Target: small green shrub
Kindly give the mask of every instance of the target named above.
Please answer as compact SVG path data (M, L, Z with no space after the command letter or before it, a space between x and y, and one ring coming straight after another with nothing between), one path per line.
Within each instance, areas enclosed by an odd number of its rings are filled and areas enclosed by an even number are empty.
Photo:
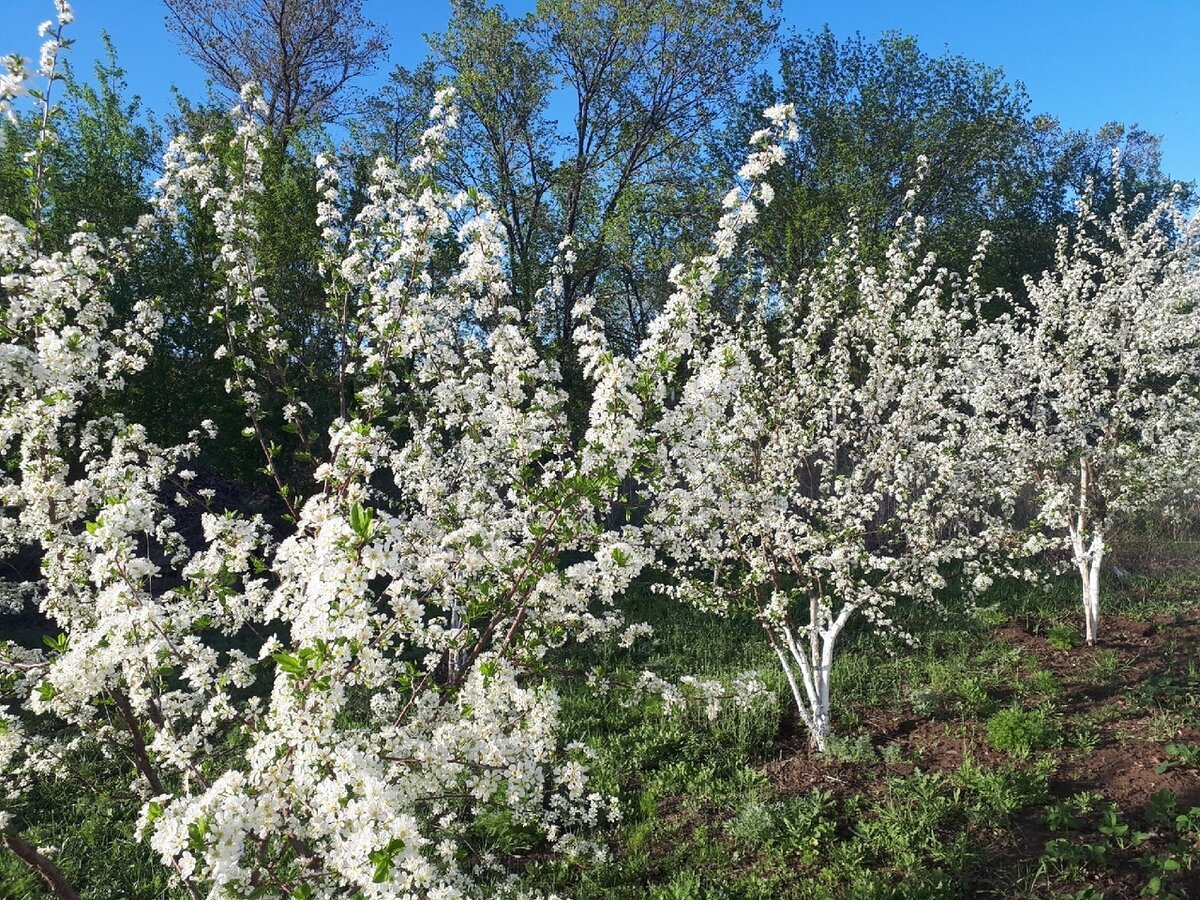
M979 716L985 715L994 708L994 704L982 680L975 676L969 676L961 679L955 688L955 692L959 699L959 705L964 714Z
M766 803L756 797L750 797L741 807L729 826L729 835L741 844L752 847L766 844L777 827L772 808Z
M1045 709L1025 710L1018 707L1011 707L999 711L989 718L986 726L989 744L995 749L1022 757L1028 756L1033 750L1044 749L1053 745L1057 735L1057 726L1050 713Z
M838 811L837 804L831 792L818 789L807 794L787 798L779 806L777 813L779 828L779 841L781 849L790 854L797 854L804 863L810 865L816 863L835 840L838 823Z
M833 736L828 739L827 753L830 758L839 762L858 763L876 762L878 758L875 750L868 736L864 735L859 735L854 738Z
M1079 638L1077 630L1071 626L1060 625L1051 627L1047 633L1047 642L1056 649L1063 650L1070 650L1079 645Z
M1087 755L1091 754L1100 746L1102 739L1101 733L1096 726L1086 722L1081 722L1067 732L1065 737L1068 744L1078 749L1082 754Z
M987 629L999 627L1009 620L1009 613L998 603L993 603L986 606L976 606L973 611L976 623L982 627Z
M1037 771L1030 772L1008 765L993 769L986 769L968 758L952 777L954 783L965 790L964 805L970 818L984 825L991 825L1009 818L1019 810L1045 802L1049 797L1049 782L1047 774Z
M1116 651L1112 649L1105 649L1098 652L1093 661L1093 678L1099 683L1107 683L1115 679L1121 671L1122 665L1120 658Z
M1048 698L1055 699L1062 695L1062 685L1054 674L1045 670L1040 670L1033 673L1029 679L1030 686L1038 693Z
M1192 745L1175 743L1167 745L1166 750L1168 758L1157 766L1155 770L1157 774L1162 774L1174 768L1200 768L1200 745Z
M914 688L909 697L911 707L915 715L927 718L937 717L945 712L947 698L945 693L933 687Z
M1162 789L1150 796L1147 801L1144 812L1147 821L1155 825L1169 825L1175 822L1178 809L1178 797L1171 790Z

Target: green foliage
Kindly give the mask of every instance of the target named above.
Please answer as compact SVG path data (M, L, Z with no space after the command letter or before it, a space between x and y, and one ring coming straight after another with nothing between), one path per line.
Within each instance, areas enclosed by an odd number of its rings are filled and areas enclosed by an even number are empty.
M1047 642L1057 650L1071 650L1080 644L1080 640L1077 629L1072 626L1057 625L1050 628L1047 634Z
M769 840L777 825L773 810L761 800L752 796L741 807L729 826L729 834L735 840L753 847L764 844Z
M968 758L953 776L954 783L970 793L970 803L964 803L968 817L982 826L1006 821L1023 809L1046 802L1050 796L1048 775L1036 768L1032 771L1008 765L988 770Z
M863 763L874 762L879 758L868 735L863 734L854 737L846 736L831 736L828 742L827 753L831 758L840 762Z
M1167 758L1156 767L1156 773L1161 774L1176 768L1183 768L1196 769L1200 768L1200 745L1173 743L1166 747Z
M1047 821L1052 830L1077 832L1073 837L1056 837L1047 842L1040 858L1037 878L1044 876L1059 882L1077 881L1087 875L1096 876L1115 867L1133 863L1143 875L1141 895L1182 899L1186 894L1177 892L1179 875L1192 868L1200 855L1194 839L1200 819L1200 808L1194 808L1189 815L1173 815L1178 799L1168 791L1161 791L1152 796L1145 812L1155 830L1143 831L1131 827L1114 805L1104 802L1096 794L1082 793L1049 807Z
M1029 686L1036 692L1051 700L1059 698L1063 691L1062 685L1057 677L1051 672L1044 670L1039 670L1029 675Z
M988 742L994 749L1021 757L1028 757L1032 751L1053 746L1058 738L1058 724L1044 706L1030 711L1019 707L1010 707L994 713L988 720L986 726Z
M168 888L168 875L147 844L135 838L133 826L141 800L128 789L132 774L123 762L105 756L94 742L85 740L64 762L64 772L36 783L32 791L7 809L14 815L14 823L31 845L58 847L54 858L70 884L87 889L81 894L89 900L128 900L134 898L163 898L179 896ZM27 900L49 896L40 880L17 857L0 846L0 897Z
M974 716L986 715L995 705L979 676L969 676L963 678L958 684L955 691L960 709L966 714Z
M892 31L872 42L859 35L839 40L827 27L823 31L789 35L781 41L778 87L765 77L746 101L729 145L729 154L753 128L758 109L772 102L791 102L796 108L802 141L788 161L776 204L765 214L757 241L769 260L789 277L823 255L830 239L844 232L850 210L855 210L866 238L882 253L884 231L899 215L921 154L929 160L930 170L916 208L929 221L931 246L949 266L965 272L982 228L995 235L983 272L984 284L1002 286L1021 296L1023 275L1039 275L1052 262L1057 227L1073 213L1073 203L1091 180L1097 187L1102 213L1112 209L1109 147L1122 147L1121 182L1129 197L1145 192L1141 213L1171 190L1172 180L1161 171L1160 139L1134 126L1109 123L1095 133L1067 130L1052 116L1033 115L1023 85L1007 80L1003 71L947 52L937 57L922 50L915 36Z
M781 185L779 211L769 212L769 251L789 275L808 265L845 226L848 211L855 208L868 239L882 234L899 214L921 153L931 161L931 177L919 209L948 234L938 252L971 253L979 227L989 218L978 185L984 179L1013 188L1027 128L1027 100L1020 88L1005 81L1002 72L957 56L932 57L921 51L914 36L892 32L871 43L859 35L840 41L827 29L784 39L780 53L781 85L774 99L795 104L802 138ZM766 97L757 93L750 105L761 105Z
M1099 683L1111 683L1118 675L1123 667L1121 660L1116 651L1110 648L1105 648L1097 652L1092 661L1093 679Z
M1175 821L1178 807L1178 797L1171 791L1163 789L1148 797L1145 809L1145 817L1149 823L1159 825L1171 824Z
M782 851L789 855L796 855L805 865L816 865L838 835L838 825L836 817L837 805L832 794L827 791L815 790L806 794L793 796L781 802L777 809L779 831L776 837Z
M1131 687L1129 700L1137 709L1155 705L1171 708L1184 708L1193 709L1200 704L1200 673L1176 673L1168 672L1152 674Z

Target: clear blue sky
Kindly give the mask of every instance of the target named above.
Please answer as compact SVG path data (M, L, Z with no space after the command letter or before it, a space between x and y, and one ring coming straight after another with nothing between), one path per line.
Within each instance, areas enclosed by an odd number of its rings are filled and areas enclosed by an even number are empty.
M818 3L811 0L783 0L784 25L802 31L828 24L839 37L860 31L870 39L892 28L916 35L924 51L937 55L945 49L1005 70L1010 79L1024 82L1034 112L1051 113L1069 127L1094 129L1111 120L1134 123L1164 136L1164 169L1177 178L1200 180L1200 0L847 0ZM111 33L132 89L158 114L171 108L169 88L173 83L193 97L203 93L203 74L179 51L165 28L161 0L76 0L74 62L81 69L98 54L100 29ZM386 63L361 85L366 89L382 80L393 64L415 65L425 55L422 34L443 29L449 13L448 3L405 0L364 0L367 15L389 27L392 46ZM37 58L36 24L53 14L52 0L1 0L5 13L0 19L0 54L16 51ZM506 5L513 13L530 8L534 0L510 0Z

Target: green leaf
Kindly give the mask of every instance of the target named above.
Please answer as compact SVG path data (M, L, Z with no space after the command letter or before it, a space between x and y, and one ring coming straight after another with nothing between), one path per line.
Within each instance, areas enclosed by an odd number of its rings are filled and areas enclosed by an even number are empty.
M384 848L373 851L369 854L369 859L375 866L373 878L373 883L382 883L387 881L390 877L391 868L396 855L404 849L405 845L404 841L398 838L392 838Z
M370 536L373 519L373 510L362 506L357 503L353 503L350 508L350 523L353 531L365 542Z
M206 817L202 816L194 822L190 823L188 827L189 841L189 848L194 852L198 853L203 852L206 836L209 830L209 824Z
M305 673L307 669L306 663L300 658L283 652L272 654L272 656L281 670L294 677L302 677Z
M68 639L65 634L61 633L56 637L52 637L47 635L43 635L43 643L51 650L60 654L66 652L68 645Z

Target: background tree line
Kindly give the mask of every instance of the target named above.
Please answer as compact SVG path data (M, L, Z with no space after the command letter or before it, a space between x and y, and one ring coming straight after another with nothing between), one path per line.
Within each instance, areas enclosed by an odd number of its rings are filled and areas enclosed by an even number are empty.
M386 61L386 34L362 14L361 4L288 0L166 0L168 26L213 80L210 97L178 99L170 129L229 127L226 109L248 78L262 85L273 146L266 160L265 270L292 352L261 378L314 407L315 439L332 418L338 331L321 299L315 153L336 148L355 206L377 154L403 161L416 149L437 86L449 82L457 88L465 134L439 165L444 184L490 197L503 226L514 301L581 408L587 388L578 363L572 311L576 297L594 293L616 349L634 348L669 294L672 262L702 248L720 201L711 185L727 183L765 105L794 103L802 137L775 181L780 196L755 226L752 240L766 263L787 275L812 265L855 210L869 246L882 254L885 230L898 218L922 154L931 171L917 200L939 258L965 268L981 228L995 235L983 282L1022 296L1024 280L1050 265L1057 230L1089 183L1099 192L1099 209L1116 208L1110 175L1113 148L1120 150L1120 183L1151 206L1173 187L1161 164L1161 138L1132 125L1110 123L1093 132L1067 129L1052 115L1033 112L1023 86L997 69L949 53L931 57L910 34L839 38L829 31L781 34L773 3L666 0L540 0L534 11L519 18L484 0L454 0L447 30L429 37L429 56L415 68L395 67L384 89L368 97L354 91L354 77ZM258 454L240 438L243 414L224 392L225 369L212 358L220 337L203 298L209 296L218 244L203 211L196 206L121 285L124 296L162 295L169 316L155 362L130 388L122 403L172 441L203 417L221 426L208 464L234 478L248 473ZM143 212L164 144L160 130L126 83L112 44L89 80L68 73L64 113L45 184L46 244L61 245L81 218L107 236L132 225ZM0 211L27 220L35 201L20 187L38 122L20 115L0 131ZM268 410L291 477L301 483L308 473L307 456L277 410ZM562 238L571 237L577 262L556 295L539 292ZM446 270L458 251L445 247Z

